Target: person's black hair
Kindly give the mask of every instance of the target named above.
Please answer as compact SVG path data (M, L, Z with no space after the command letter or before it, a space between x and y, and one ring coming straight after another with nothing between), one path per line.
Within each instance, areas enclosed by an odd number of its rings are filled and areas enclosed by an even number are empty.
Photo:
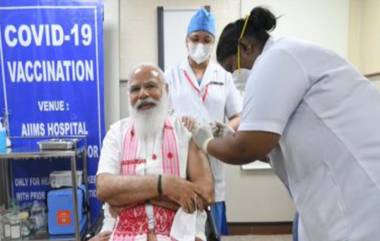
M251 11L247 21L247 25L243 36L246 37L246 36L254 38L257 41L263 46L269 37L269 31L273 30L276 26L276 18L272 12L266 8L262 7L254 7ZM220 63L228 57L237 53L238 44L241 33L244 25L245 19L243 18L228 24L223 30L219 39L216 52L217 56L217 61Z

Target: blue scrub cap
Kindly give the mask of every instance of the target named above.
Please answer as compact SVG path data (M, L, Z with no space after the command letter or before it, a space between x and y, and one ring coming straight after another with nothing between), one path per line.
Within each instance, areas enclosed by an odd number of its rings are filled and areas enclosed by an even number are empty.
M204 8L200 8L191 19L188 28L187 34L189 34L196 31L205 31L215 36L215 18L213 14L208 11Z

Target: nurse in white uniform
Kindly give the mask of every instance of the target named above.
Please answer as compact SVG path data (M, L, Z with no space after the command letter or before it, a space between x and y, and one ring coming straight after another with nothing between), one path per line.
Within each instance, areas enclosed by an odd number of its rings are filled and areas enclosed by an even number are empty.
M233 82L231 74L226 71L219 65L210 60L215 40L215 19L213 15L205 9L201 8L195 13L190 22L188 28L186 42L189 55L183 62L166 70L165 76L169 86L169 95L171 104L175 115L191 117L202 123L207 124L212 121L228 122L233 128L237 128L239 121L239 117L242 107L242 99ZM210 162L214 176L215 190L215 204L212 208L212 213L220 234L228 234L225 210L225 174L223 163L210 156Z
M227 71L234 72L240 68L251 69L245 91L244 102L240 126L235 134L221 138L214 138L206 127L194 128L193 137L197 144L210 154L227 163L236 164L244 164L253 159L259 159L269 155L275 170L280 176L285 177L302 223L302 231L310 241L380 241L380 94L376 87L361 74L346 60L333 52L310 43L288 38L273 39L267 32L276 27L276 19L270 11L264 8L255 7L247 19L240 19L226 26L220 37L217 49L217 60Z

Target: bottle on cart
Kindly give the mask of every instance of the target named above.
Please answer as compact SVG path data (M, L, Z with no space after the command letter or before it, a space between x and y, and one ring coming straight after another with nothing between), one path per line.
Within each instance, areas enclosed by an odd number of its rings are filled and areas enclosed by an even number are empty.
M10 230L11 236L11 240L17 240L21 239L21 223L19 217L18 212L11 212L9 216Z
M7 241L11 239L11 229L9 219L9 214L7 211L2 217L3 233L2 240L6 240Z
M33 224L35 232L42 232L46 231L47 227L47 216L45 211L46 209L44 204L43 203L36 200L34 200L30 212L30 219Z
M11 148L12 144L11 145L11 141L9 137L9 114L7 112L4 114L4 118L1 118L1 122L3 127L5 128L6 132L6 146L7 148Z
M27 238L30 234L31 233L29 221L28 222L29 215L27 211L24 211L19 213L19 217L21 225L21 235L23 239Z
M2 123L2 121L0 121L0 151L5 151L7 147L7 137L6 130Z

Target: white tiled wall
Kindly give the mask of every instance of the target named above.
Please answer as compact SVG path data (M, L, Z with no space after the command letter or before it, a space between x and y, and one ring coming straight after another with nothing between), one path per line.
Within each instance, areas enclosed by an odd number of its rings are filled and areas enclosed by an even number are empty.
M103 42L104 40L104 78L105 112L105 124L107 130L109 125L117 121L120 117L120 113L119 86L119 14L119 0L104 0L104 23L103 27L104 35Z
M350 0L350 24L349 47L349 58L359 69L364 74L371 74L380 72L380 31L378 31L380 28L380 1L376 0Z

